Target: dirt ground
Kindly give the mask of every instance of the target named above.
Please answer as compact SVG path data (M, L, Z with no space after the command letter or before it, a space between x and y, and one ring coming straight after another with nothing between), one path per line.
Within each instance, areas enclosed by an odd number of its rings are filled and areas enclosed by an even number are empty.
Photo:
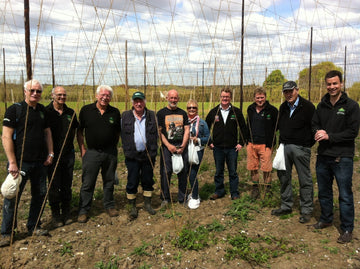
M26 222L30 200L30 188L29 183L22 196L18 216L18 232L12 246L0 249L0 268L233 268L360 268L360 244L359 240L360 214L360 175L359 146L356 150L353 184L355 209L355 223L354 238L351 243L341 245L336 242L339 235L339 220L338 199L335 195L335 220L333 226L319 231L314 229L309 225L315 223L320 215L315 174L315 152L312 156L312 172L315 184L315 209L310 224L299 224L299 215L298 191L295 192L295 204L292 215L280 218L270 215L271 210L279 206L279 185L275 171L273 175L273 196L248 203L241 201L234 203L227 194L224 198L214 201L204 198L197 210L191 210L176 202L177 180L172 179L173 204L170 209L160 211L159 168L159 160L157 160L155 171L156 183L152 206L158 211L156 215L152 216L142 209L143 201L141 193L138 194L137 205L140 217L133 221L129 221L125 198L126 170L123 159L119 156L118 176L121 183L115 187L116 208L121 212L119 217L111 218L105 213L102 204L102 183L99 177L89 221L84 224L76 223L78 194L81 180L81 170L75 170L73 189L74 194L73 223L60 228L52 229L50 209L47 204L42 219L44 228L50 229L50 237L27 237L26 232ZM207 195L211 194L215 169L211 150L206 150L199 180L201 192ZM238 170L240 179L240 191L242 197L246 197L250 192L249 176L245 164L245 153L241 152ZM200 226L209 230L203 238L186 245L180 244L191 242L193 233L186 237L186 231L200 231ZM232 246L232 238L242 237L252 239L248 247L239 251L240 247ZM234 205L240 208L250 210L245 220L240 216L232 216L229 212ZM297 176L294 172L294 190L298 190ZM1 166L4 170L6 162L2 160ZM224 182L228 182L227 175Z

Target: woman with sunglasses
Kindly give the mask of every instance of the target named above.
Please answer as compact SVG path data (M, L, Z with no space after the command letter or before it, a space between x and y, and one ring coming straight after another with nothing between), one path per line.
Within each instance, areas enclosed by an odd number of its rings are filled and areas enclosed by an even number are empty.
M207 143L209 138L210 133L206 122L199 117L198 112L198 103L194 100L190 99L187 104L187 109L188 117L190 125L190 140L196 145L200 147L200 151L197 151L199 162L199 164L189 164L189 179L191 186L191 194L189 195L188 206L191 209L195 209L199 207L200 203L200 199L198 193L198 181L196 178L203 156L204 152L204 147Z

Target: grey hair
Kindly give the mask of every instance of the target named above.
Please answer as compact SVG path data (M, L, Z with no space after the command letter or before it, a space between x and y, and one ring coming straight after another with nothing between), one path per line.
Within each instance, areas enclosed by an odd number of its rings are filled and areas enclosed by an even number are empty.
M110 86L106 85L101 85L97 87L96 94L99 94L101 89L103 89L109 91L111 94L111 98L113 95L113 90Z
M51 93L54 94L55 93L55 89L60 88L62 88L66 91L64 87L60 86L56 86L52 89Z
M43 90L43 86L42 85L38 80L34 79L27 81L24 83L24 90L28 90L28 86L32 87L30 86L32 85L39 85L41 89L42 90Z

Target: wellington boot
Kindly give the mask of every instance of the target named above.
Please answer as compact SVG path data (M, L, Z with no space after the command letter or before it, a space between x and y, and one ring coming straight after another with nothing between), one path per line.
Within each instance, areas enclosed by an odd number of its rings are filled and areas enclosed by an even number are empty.
M156 213L156 211L152 208L151 203L151 197L145 197L144 195L144 209L151 215L155 215Z
M129 207L129 216L131 220L135 220L138 216L138 212L136 206L136 199L128 199Z

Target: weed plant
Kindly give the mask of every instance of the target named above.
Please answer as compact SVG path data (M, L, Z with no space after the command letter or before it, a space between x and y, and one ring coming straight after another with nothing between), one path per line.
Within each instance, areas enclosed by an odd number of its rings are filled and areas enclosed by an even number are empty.
M213 236L207 228L201 225L195 229L190 225L186 225L181 231L179 235L176 239L172 240L172 244L177 247L180 248L187 250L199 250L203 249L207 247L211 244Z
M230 216L235 219L240 221L241 223L245 223L250 220L254 220L254 216L251 215L251 212L259 212L259 206L255 203L253 203L253 200L247 195L243 195L240 199L234 200L232 204L231 203L230 208L225 214L225 215Z
M95 264L95 268L98 269L118 269L120 267L119 260L121 260L117 257L113 256L107 263L103 261L98 262Z

